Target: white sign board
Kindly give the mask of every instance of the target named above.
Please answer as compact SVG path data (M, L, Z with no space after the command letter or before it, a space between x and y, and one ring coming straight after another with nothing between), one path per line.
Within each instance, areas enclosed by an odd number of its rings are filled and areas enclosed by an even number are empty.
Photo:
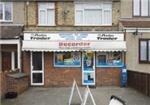
M87 85L84 95L83 100L81 104L82 105L86 105L88 97L89 95L92 101L93 105L96 105L94 98L88 86Z
M77 90L78 94L79 97L81 102L83 101L82 96L81 98L81 93L80 92L77 84L75 80L74 79L73 83L70 96L69 101L69 105L71 105L72 100L74 92L75 92L75 88Z
M89 33L91 32L87 33L74 33L76 32L72 33L74 32L70 33L72 32L68 33L70 32L66 33L68 32L64 33L66 32L58 33L54 33L38 32L33 32L29 33L28 32L24 33L24 40L53 40L57 41L55 40L59 41L74 40L92 40L107 41L114 41L119 40L123 41L124 39L124 34L122 33Z

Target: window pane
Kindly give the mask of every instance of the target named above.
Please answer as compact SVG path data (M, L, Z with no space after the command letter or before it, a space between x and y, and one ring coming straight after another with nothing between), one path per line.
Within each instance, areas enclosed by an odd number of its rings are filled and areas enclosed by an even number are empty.
M11 5L12 7L11 3L6 3L5 6L5 20L11 20L12 16L11 9Z
M42 53L40 52L33 52L32 58L33 66L33 70L35 70L38 71L36 70L41 71L42 69Z
M81 64L81 53L77 52L59 52L55 53L55 66L58 67L63 67L67 66L71 67L72 66L77 67L75 66L79 67Z
M106 55L98 55L97 58L97 62L100 63L106 63Z
M150 15L150 0L149 1L149 7L148 5L149 9L149 17Z
M110 24L111 26L111 18L112 20L111 15L111 11L107 10L105 10L104 13L104 21L103 19L104 24Z
M103 20L103 24L107 24L111 25L112 20L112 16L111 12L112 8L112 4L110 3L106 3L103 5L104 9L104 13Z
M42 73L34 73L32 74L33 76L33 83L42 83Z
M46 14L44 10L40 10L40 15L39 13L40 17L39 20L39 24L46 24L46 18L45 20Z
M92 9L94 10L90 9L86 9L84 13L86 14L84 14L85 16L85 24L96 25L100 25L102 22L102 10L98 10L94 9L96 10Z
M81 10L77 10L76 13L76 21L75 19L76 23L77 24L82 24L83 22L83 11Z
M139 16L140 14L140 0L134 0L134 4L133 2L134 6L133 4L134 9L133 7L134 11L133 9L134 15L135 16Z
M3 18L3 6L0 2L0 20L4 19Z
M148 56L150 62L150 39L149 41L148 47L149 45L148 49L149 47L148 51L149 55Z
M52 25L54 25L54 10L48 9L47 12L47 24Z
M148 0L141 0L141 16L148 16Z
M145 41L141 41L140 44L140 60L143 61L147 60L147 42Z

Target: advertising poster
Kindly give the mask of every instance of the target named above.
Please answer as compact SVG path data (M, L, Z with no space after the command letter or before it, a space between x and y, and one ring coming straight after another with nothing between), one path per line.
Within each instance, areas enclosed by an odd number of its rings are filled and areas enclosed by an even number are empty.
M94 53L92 52L84 52L83 57L83 70L86 71L93 71L95 69L94 64Z
M88 51L83 53L82 66L82 77L83 81L82 79L83 85L95 85L95 53L93 52Z
M57 67L65 67L69 66L70 68L70 66L75 67L80 67L81 65L81 54L78 52L59 52L55 53L55 62L54 66Z
M84 74L84 79L83 77L84 81L83 79L85 85L86 83L87 85L91 84L95 84L95 73L93 72L84 72L83 76Z

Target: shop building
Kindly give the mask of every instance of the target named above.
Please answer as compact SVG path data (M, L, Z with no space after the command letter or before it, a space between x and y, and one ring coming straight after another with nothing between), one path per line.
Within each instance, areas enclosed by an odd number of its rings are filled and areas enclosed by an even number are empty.
M101 1L103 0L86 1L82 0L78 1L73 1L67 0L61 1L58 0L54 2L37 2L27 2L25 7L26 15L26 24L24 28L24 37L22 42L23 64L22 62L23 72L24 72L30 75L30 84L33 86L40 86L38 85L47 86L71 86L73 79L75 79L81 85L85 85L106 86L110 85L119 86L121 77L121 67L125 65L125 61L126 43L124 36L124 32L119 29L120 5L120 0L115 0Z
M148 0L142 1L144 0L130 0L132 1L121 0L121 18L120 20L123 26L123 28L125 32L127 47L126 60L126 64L128 72L128 85L148 95L150 95L150 16L149 18L150 14L149 10L150 4L149 6L150 1Z

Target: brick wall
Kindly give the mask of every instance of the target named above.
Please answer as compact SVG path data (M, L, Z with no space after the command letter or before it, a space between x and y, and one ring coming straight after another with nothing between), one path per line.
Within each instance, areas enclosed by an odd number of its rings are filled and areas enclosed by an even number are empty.
M60 86L71 86L73 81L73 79L77 79L76 80L80 87L82 84L82 72L81 67L54 67L53 57L53 53L51 52L47 52L45 53L44 54L44 66L45 70L44 71L44 75L45 79L44 79L46 88L47 87ZM99 86L119 86L120 84L121 71L120 68L112 67L110 68L96 68L96 85ZM24 66L24 72L27 72L25 73L30 74L30 53L28 52L24 52L24 60L23 58Z
M28 80L29 82L28 77L16 78L14 78L7 76L7 92L12 92L13 91L18 93L19 94L23 92L28 89L29 86L28 82Z
M1 95L2 99L7 92L13 92L11 91L16 92L19 94L20 94L26 90L28 89L29 85L29 81L28 76L27 76L20 78L14 78L7 75L11 73L7 72L1 72L0 75L1 79L0 77L0 90L1 88L0 97Z
M111 67L107 68L96 68L96 80L97 86L120 86L121 74L121 69L118 67Z
M2 72L0 74L0 97L4 97L4 95L6 92L6 75L5 77L6 73Z

